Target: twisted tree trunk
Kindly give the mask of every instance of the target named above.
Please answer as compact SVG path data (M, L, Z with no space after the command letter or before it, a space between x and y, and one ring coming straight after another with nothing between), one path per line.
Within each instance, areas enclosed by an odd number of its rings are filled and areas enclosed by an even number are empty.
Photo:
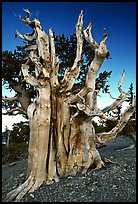
M91 31L91 23L84 31L85 39L89 42L92 48L95 52L95 56L89 67L86 77L85 87L76 95L72 94L72 88L76 79L79 75L81 66L83 40L82 39L83 12L80 13L76 27L77 47L75 60L73 66L66 69L64 77L62 81L58 82L58 67L59 69L58 57L56 56L52 29L49 30L49 37L44 33L38 20L29 21L30 13L27 9L27 18L20 18L33 29L33 33L28 38L28 34L21 35L17 30L17 34L23 39L29 42L27 50L28 52L28 59L26 63L22 65L22 71L26 82L32 85L37 91L37 95L33 102L28 106L27 113L29 119L30 131L28 165L28 178L21 186L7 194L7 201L11 200L20 201L23 196L28 192L32 192L41 186L43 182L50 183L57 182L61 178L70 175L75 175L79 172L86 173L89 168L101 168L104 164L96 148L96 141L104 142L114 138L126 123L135 110L135 103L123 113L116 127L108 133L96 134L92 121L95 116L99 116L99 118L106 118L105 113L110 110L113 110L124 101L127 94L122 91L121 86L124 74L121 77L118 86L118 88L121 94L115 102L102 110L97 108L96 99L98 94L96 94L95 85L96 76L105 58L109 56L109 52L106 47L105 42L107 38L107 34L105 33L100 44L99 44L92 38ZM29 64L30 60L35 66L35 77L29 73ZM35 38L36 44L30 45Z

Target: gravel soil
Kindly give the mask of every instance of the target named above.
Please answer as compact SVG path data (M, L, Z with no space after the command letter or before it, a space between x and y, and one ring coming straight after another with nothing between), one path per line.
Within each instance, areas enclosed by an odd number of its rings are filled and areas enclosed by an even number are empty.
M21 202L136 202L136 148L134 147L130 149L122 150L121 149L130 145L134 143L131 138L123 136L119 136L111 141L107 143L105 147L99 148L99 151L103 159L105 158L115 162L107 164L104 168L97 170L89 170L86 175L81 175L79 174L74 177L70 177L63 179L56 183L49 185L43 184L39 189L32 193L26 195L22 198ZM27 159L22 159L24 160L14 162L10 164L2 165L2 202L4 202L5 197L7 193L25 181L27 169Z

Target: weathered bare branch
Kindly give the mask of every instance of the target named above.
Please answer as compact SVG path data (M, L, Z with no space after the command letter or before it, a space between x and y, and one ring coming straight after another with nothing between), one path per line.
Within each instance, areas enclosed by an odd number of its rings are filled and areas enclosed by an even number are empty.
M76 30L77 44L76 57L74 61L74 63L71 69L73 72L74 68L75 70L77 66L79 61L81 60L82 48L83 41L82 40L82 33L83 19L83 12L81 9L81 12L79 16L78 21L76 25Z
M27 14L25 18L21 17L22 16L19 16L22 21L26 24L28 25L26 26L31 26L29 27L33 28L38 25L41 27L40 24L39 20L35 18L33 21L30 21L30 11L27 9L23 9Z
M38 83L36 79L28 73L29 67L28 65L24 64L23 64L21 68L24 76L24 80L25 79L27 83L31 84L33 86L38 86Z
M96 134L96 138L97 142L104 143L111 140L112 139L116 137L119 132L121 132L121 131L125 126L129 119L132 115L136 109L136 99L134 96L133 102L134 103L125 110L124 111L121 115L119 120L118 121L117 125L110 131L108 132L98 133Z
M16 31L16 35L18 35L21 39L26 40L30 42L36 39L37 38L37 34L35 29L32 30L34 31L30 34L26 34L22 35L17 29Z
M124 79L125 74L125 70L123 70L123 72L118 83L118 88L119 92L123 94L125 92L123 92L121 87L123 79Z
M74 82L77 78L78 77L80 72L80 68L82 64L82 55L81 57L82 51L82 47L83 43L82 38L82 34L83 18L83 12L82 10L79 16L78 21L76 25L76 30L77 44L76 57L74 61L73 65L70 69L66 69L63 80L61 82L63 85L63 82L68 85L67 86L66 91L70 91L72 88L74 84Z
M106 47L105 41L107 38L107 34L104 34L103 38L100 44L100 45L94 40L91 34L91 29L92 27L90 23L87 28L84 31L84 35L87 42L91 45L92 49L94 49L95 53L94 58L91 63L88 70L86 77L86 81L85 82L86 86L91 88L92 91L91 92L87 94L86 99L86 104L92 109L94 109L95 98L94 96L95 90L96 76L99 70L103 63L105 58L109 55L109 52ZM89 111L87 108L86 112Z
M124 77L124 71L118 84L120 95L114 103L102 110L97 108L97 98L100 87L103 87L103 84L99 85L98 90L95 90L96 80L96 76L105 58L109 57L109 51L107 50L105 42L107 38L106 31L104 34L102 40L99 45L93 38L91 32L92 25L90 23L84 31L84 35L86 40L94 51L94 58L90 64L86 77L85 84L81 91L72 92L73 86L75 81L79 75L83 60L82 59L82 36L83 14L81 10L76 26L76 36L77 40L76 57L72 66L67 68L63 79L58 83L58 70L59 66L58 59L55 52L54 36L51 28L49 31L49 36L44 32L40 24L39 20L35 19L30 22L30 12L26 9L27 16L20 19L33 29L33 33L21 35L17 30L17 35L30 42L22 48L27 50L28 57L27 62L21 66L25 81L33 86L36 91L33 102L31 102L28 92L25 86L19 85L14 80L11 87L15 87L15 91L20 92L19 97L20 104L13 98L15 101L11 109L9 108L6 114L16 114L18 113L27 114L29 121L30 135L29 139L28 160L28 179L16 189L12 191L8 194L8 201L20 201L23 196L28 192L32 192L39 188L45 181L48 184L59 181L59 178L70 175L75 175L81 172L85 174L90 167L100 168L104 165L98 151L96 149L96 141L103 143L112 139L120 132L136 109L136 102L132 101L132 106L123 112L116 126L109 132L95 134L95 128L92 119L96 116L104 120L115 120L111 117L107 117L105 113L109 110L113 110L125 100L126 93L122 91L121 85ZM35 76L31 75L29 67L32 62L35 67Z
M114 97L110 94L110 93L108 93L111 98L114 99L118 99Z
M110 105L101 110L103 113L110 111L115 109L123 103L126 98L128 94L128 93L123 92L121 87L123 79L125 75L125 70L123 70L123 72L118 83L118 87L120 94L121 92L120 96L115 100L117 101L115 101Z
M91 33L92 25L90 22L88 26L83 32L86 40L91 46L93 50L94 48L94 50L98 48L99 46L99 45L93 38Z
M88 94L91 90L92 89L88 88L86 86L81 90L80 91L80 92L74 95L72 95L68 98L67 99L69 103L76 103L77 102Z
M109 111L111 111L115 109L123 103L126 98L127 94L128 93L123 93L115 100L117 101L115 101L110 105L101 110L104 114L105 113Z
M25 18L22 18L19 14L20 19L24 22L29 25L31 23L30 20L30 11L27 9L23 9L26 13L27 14Z
M56 75L58 75L59 65L58 60L58 56L56 56L55 50L55 46L54 41L53 32L51 28L49 30L50 43L51 47L51 59L52 69L51 76L52 74L51 79L52 79L51 83L52 81L52 86L55 87L59 86L58 80L58 76Z
M31 34L27 34L21 35L20 32L16 31L16 35L17 35L23 39L29 41L36 40L36 44L38 49L39 55L42 59L47 61L48 59L49 61L49 44L48 37L44 31L43 30L40 24L40 21L37 19L32 20L34 21L30 21L30 13L28 9L25 9L27 10L23 10L27 13L27 16L24 18L20 17L21 19L22 20L33 29L33 32Z
M49 46L49 42L48 35L45 33L40 25L40 22L36 23L38 22L35 22L35 28L37 33L37 37L36 42L38 46L38 50L39 56L40 57L44 60L46 61L50 61Z

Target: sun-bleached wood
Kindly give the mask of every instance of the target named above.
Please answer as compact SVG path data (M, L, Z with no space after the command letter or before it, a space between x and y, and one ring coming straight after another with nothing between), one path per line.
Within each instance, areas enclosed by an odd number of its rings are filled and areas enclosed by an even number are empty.
M44 32L38 19L30 20L30 12L28 9L24 9L26 16L25 18L19 17L23 22L32 28L32 33L23 35L18 31L15 32L21 39L27 41L26 51L29 53L25 63L22 66L22 71L25 81L35 88L37 91L37 95L31 103L27 103L27 93L25 96L25 91L21 88L19 84L14 85L15 91L19 91L22 97L15 97L11 98L3 97L3 101L13 101L18 100L21 106L29 118L30 133L28 155L28 176L26 181L21 185L7 194L7 201L20 201L23 196L28 192L32 192L40 187L43 183L50 184L70 175L74 176L78 173L86 173L89 168L101 168L104 164L98 151L96 148L96 142L103 143L112 139L119 133L132 115L136 108L135 99L130 107L123 112L117 123L117 126L107 133L96 133L92 120L97 116L102 119L107 120L115 120L115 118L106 116L106 112L117 108L125 100L127 93L123 92L121 87L125 72L123 72L118 84L118 88L120 95L112 104L102 109L102 110L98 108L97 99L99 92L95 89L96 77L105 59L110 55L105 43L107 39L107 35L105 32L99 45L93 38L91 31L92 25L90 24L83 32L83 11L80 12L76 26L76 36L77 40L76 57L72 66L73 67L67 67L63 78L60 82L58 79L59 64L58 57L56 54L53 31L50 27L49 32L49 36ZM82 59L83 33L86 40L95 52L94 58L90 64L86 77L85 86L76 94L71 93L75 81L79 75L83 61ZM34 65L35 69L35 75L31 75L29 71L29 64L31 61ZM25 104L28 105L26 109L24 108Z

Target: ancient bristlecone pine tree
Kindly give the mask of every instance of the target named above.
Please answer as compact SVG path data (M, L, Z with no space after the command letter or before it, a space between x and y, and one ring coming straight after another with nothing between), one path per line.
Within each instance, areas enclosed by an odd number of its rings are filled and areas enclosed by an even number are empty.
M79 172L86 173L89 168L101 168L104 164L96 148L96 142L104 143L116 137L116 136L123 128L135 110L135 97L132 105L122 113L120 118L117 124L110 132L96 133L92 120L95 116L107 120L112 120L115 118L107 117L105 113L110 110L113 110L121 104L125 99L127 95L122 89L121 86L125 73L123 72L118 84L120 95L111 105L101 110L97 108L97 100L98 92L95 88L96 76L103 62L109 55L105 42L107 38L107 34L105 33L99 45L93 38L91 32L92 25L90 23L85 30L82 29L83 23L83 12L80 13L76 27L77 46L76 51L76 57L72 66L73 67L67 67L64 76L62 80L58 81L59 63L58 58L56 54L53 33L51 27L49 30L49 36L44 32L40 24L39 20L35 19L30 22L30 13L28 9L26 9L27 16L24 18L20 17L23 22L32 28L33 32L30 34L21 35L18 31L15 33L28 43L25 47L28 57L22 67L22 73L26 82L33 86L37 93L37 95L31 104L26 108L26 112L29 119L30 133L28 156L28 176L26 181L16 189L7 194L7 199L19 201L28 192L32 192L40 187L43 182L50 183L57 182L61 178L70 175L75 175ZM75 81L79 75L82 64L82 51L83 41L82 34L95 52L94 58L90 65L86 76L85 85L79 93L75 94L72 93L72 89ZM35 68L35 75L30 73L29 68L33 64Z

